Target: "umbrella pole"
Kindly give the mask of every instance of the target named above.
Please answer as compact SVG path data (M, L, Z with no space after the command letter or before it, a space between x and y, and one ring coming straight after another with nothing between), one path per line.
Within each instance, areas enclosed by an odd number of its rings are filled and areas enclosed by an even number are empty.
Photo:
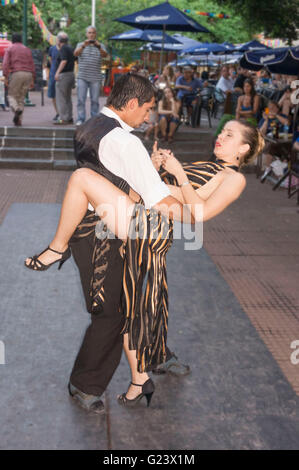
M165 40L166 26L164 23L163 28L162 45L161 51L160 54L160 59L159 74L161 74L162 70L162 61L164 49Z

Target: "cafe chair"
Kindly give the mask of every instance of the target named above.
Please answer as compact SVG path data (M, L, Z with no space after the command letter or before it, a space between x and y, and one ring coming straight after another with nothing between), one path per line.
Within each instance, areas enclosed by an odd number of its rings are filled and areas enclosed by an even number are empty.
M212 128L211 116L214 102L214 87L205 87L200 93L198 97L192 113L191 119L191 123L192 127L196 127L200 125L201 118L201 114L202 110L206 111L210 128Z

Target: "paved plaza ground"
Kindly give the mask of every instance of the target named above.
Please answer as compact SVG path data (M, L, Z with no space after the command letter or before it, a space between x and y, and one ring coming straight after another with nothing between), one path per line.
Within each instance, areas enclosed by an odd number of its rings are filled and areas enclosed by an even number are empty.
M170 301L169 346L192 370L189 376L178 378L171 376L155 376L156 391L149 409L143 404L135 410L122 409L116 402L116 395L126 390L129 379L127 366L124 357L105 394L106 414L94 416L77 407L67 394L68 377L89 318L85 311L78 272L73 261L66 263L60 272L53 268L43 273L30 272L23 267L23 258L42 250L52 238L58 218L60 205L70 172L64 171L0 169L0 239L1 255L0 274L1 318L0 339L5 346L5 364L0 365L1 380L0 389L0 448L5 449L238 449L299 449L299 361L291 361L291 344L297 339L299 348L299 214L295 198L288 199L285 188L273 191L270 183L261 184L254 174L246 174L247 186L242 196L221 215L205 223L202 249L195 251L184 250L184 240L176 240L168 255L168 276ZM49 101L43 109L38 105L39 95L32 93L38 107L25 109L24 126L50 126L53 115ZM0 112L0 126L10 125L11 113Z

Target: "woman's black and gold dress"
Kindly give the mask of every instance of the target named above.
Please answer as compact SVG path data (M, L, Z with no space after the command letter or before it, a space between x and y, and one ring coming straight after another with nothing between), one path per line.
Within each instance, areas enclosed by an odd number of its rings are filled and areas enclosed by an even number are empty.
M125 316L125 324L122 333L128 333L130 349L136 350L139 372L150 371L166 360L166 347L168 323L168 292L166 266L166 255L173 241L173 222L154 210L145 209L144 204L135 204L135 209L131 219L128 238L126 244L120 247L123 253L124 262L123 281L123 291L121 307ZM105 300L105 275L109 262L109 235L105 238L101 233L101 244L95 245L93 260L94 272L90 287L90 295L92 302L92 313L100 313L102 304ZM197 162L183 164L184 169L194 189L197 189L205 184L226 167L225 162L219 160L215 162ZM100 221L97 215L90 214L89 219L85 218L77 229L77 235L82 236L95 229L95 225ZM175 177L164 171L160 174L163 181L169 184L177 185Z
M138 235L132 239L129 234L126 249L123 283L123 309L126 315L126 320L124 332L129 334L129 348L137 350L138 368L140 372L153 369L160 363L165 362L168 321L168 292L166 266L166 254L173 242L173 223L155 211L146 209L141 205L136 205L134 214L131 222L130 231ZM219 160L215 162L204 162L184 163L183 167L194 189L197 189L205 184L228 165ZM175 177L164 171L161 175L162 180L168 184L177 185Z

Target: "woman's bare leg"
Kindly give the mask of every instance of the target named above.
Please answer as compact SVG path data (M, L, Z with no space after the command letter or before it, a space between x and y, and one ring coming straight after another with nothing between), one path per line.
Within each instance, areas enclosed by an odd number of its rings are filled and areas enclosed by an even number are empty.
M137 370L137 365L136 350L129 350L128 334L124 334L124 343L123 347L131 370L131 381L136 384L143 385L149 378L148 373L139 373ZM126 395L127 399L133 399L141 393L141 387L130 385Z
M122 240L126 240L130 218L133 210L134 204L130 198L106 179L92 170L85 168L75 170L69 181L62 205L60 218L55 236L51 242L50 247L57 251L62 252L66 250L69 241L76 228L81 221L85 214L88 206L89 201L99 214L103 218L108 228ZM48 250L38 258L43 264L48 264L62 257ZM31 262L28 257L26 263Z
M159 128L161 131L163 137L166 137L167 125L167 121L165 117L162 117L159 122Z
M171 122L169 128L169 132L168 137L172 138L176 130L178 124L174 122Z

